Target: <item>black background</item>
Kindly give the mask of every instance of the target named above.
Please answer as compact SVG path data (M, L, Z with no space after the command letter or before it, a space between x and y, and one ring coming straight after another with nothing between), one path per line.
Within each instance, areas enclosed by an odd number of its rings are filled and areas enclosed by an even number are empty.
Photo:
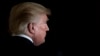
M9 36L8 29L8 20L10 11L13 6L19 3L24 2L35 2L39 3L43 5L51 10L51 16L49 16L48 27L49 25L50 31L47 33L46 42L39 47L44 49L46 49L42 51L46 51L47 54L50 54L51 52L51 56L54 55L60 55L56 53L60 53L62 56L63 51L64 50L62 50L64 45L66 44L62 42L64 37L65 38L67 37L63 35L68 33L65 31L64 33L64 29L67 29L65 27L67 26L64 26L69 24L64 23L67 18L64 17L67 15L65 11L66 5L63 4L63 1L54 1L56 2L49 0L23 0L25 1L19 0L0 0L0 20L1 18L0 22L0 26L1 24L0 29L0 33L1 37L0 38L0 42L2 43L8 39L7 35L8 36Z
M100 32L100 2L96 2L96 31L99 32Z
M0 7L0 18L1 18L0 22L1 28L0 26L1 31L0 29L1 32L0 32L2 36L9 35L8 30L8 20L10 11L12 7L13 6L19 3L24 2L28 2L26 1L31 2L36 2L41 4L50 9L52 14L51 15L50 17L49 15L49 22L48 23L50 30L47 35L47 39L46 37L48 44L49 42L52 43L57 43L61 40L62 42L62 40L64 36L63 34L66 33L66 34L68 33L64 32L64 29L66 29L66 25L69 25L65 22L67 22L67 18L66 15L67 17L66 10L66 6L67 5L63 4L63 1L59 2L57 1L55 2L50 0L46 1L48 0L23 0L25 1L17 0L8 0L10 1L6 0L1 0L0 5L1 9ZM61 42L58 44L63 43Z
M91 4L81 1L82 2L76 1L72 1L56 0L57 1L51 0L23 0L25 1L19 0L0 0L1 1L0 4L0 34L1 36L5 36L9 35L8 32L8 22L9 14L11 9L14 5L19 3L28 1L35 2L39 3L50 9L52 13L50 17L49 18L50 20L48 21L48 25L50 29L50 30L47 34L46 41L43 45L39 46L45 48L49 51L51 51L51 53L59 53L59 52L64 54L64 53L68 55L68 54L73 55L78 55L80 54L85 55L83 54L88 53L88 47L89 49L88 44L89 46L88 40L89 42L88 37L89 37L93 35L89 34L91 31L92 33L92 31L90 26L94 24L88 19L92 19L92 15L89 15L92 13L90 8L91 6ZM100 29L99 31L100 20L99 18L100 10L99 12L100 7L99 9L100 5L98 1L96 4L96 15L97 13L96 18L96 29L99 33ZM5 41L3 40L8 38L4 37L0 37L1 38L1 42Z

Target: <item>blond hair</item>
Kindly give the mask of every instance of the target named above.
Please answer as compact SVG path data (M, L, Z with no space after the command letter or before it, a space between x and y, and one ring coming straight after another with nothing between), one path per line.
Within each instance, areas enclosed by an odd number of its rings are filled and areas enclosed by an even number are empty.
M25 30L27 26L27 22L28 24L32 19L34 21L35 20L35 16L40 14L44 14L42 13L49 15L50 15L50 10L49 10L42 5L37 3L31 2L24 2L19 4L18 4L14 6L11 10L9 20L9 27L10 33L19 34L24 33Z

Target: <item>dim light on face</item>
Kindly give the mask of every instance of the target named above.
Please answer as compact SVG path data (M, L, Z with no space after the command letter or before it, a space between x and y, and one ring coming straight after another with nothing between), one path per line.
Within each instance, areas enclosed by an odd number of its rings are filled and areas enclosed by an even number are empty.
M38 21L38 24L37 22L34 29L34 33L35 37L34 42L39 45L45 42L46 32L49 31L49 26L48 28L47 22L48 20L47 15L44 14L37 17L41 20Z

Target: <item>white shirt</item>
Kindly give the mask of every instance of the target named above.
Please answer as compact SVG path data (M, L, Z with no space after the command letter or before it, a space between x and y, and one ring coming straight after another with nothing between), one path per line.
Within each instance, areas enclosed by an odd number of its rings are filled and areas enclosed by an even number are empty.
M28 36L24 34L20 34L18 35L12 35L15 36L19 36L23 38L25 38L29 40L33 43L33 40Z

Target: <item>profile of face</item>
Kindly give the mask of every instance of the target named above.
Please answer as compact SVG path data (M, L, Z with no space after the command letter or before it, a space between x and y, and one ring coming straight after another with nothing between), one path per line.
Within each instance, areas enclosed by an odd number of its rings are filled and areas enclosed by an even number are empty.
M38 22L34 25L34 37L33 41L34 39L34 44L37 45L39 45L45 42L46 32L49 31L49 26L48 28L47 22L48 20L47 15L43 14L44 15L40 15L36 18L39 18Z

